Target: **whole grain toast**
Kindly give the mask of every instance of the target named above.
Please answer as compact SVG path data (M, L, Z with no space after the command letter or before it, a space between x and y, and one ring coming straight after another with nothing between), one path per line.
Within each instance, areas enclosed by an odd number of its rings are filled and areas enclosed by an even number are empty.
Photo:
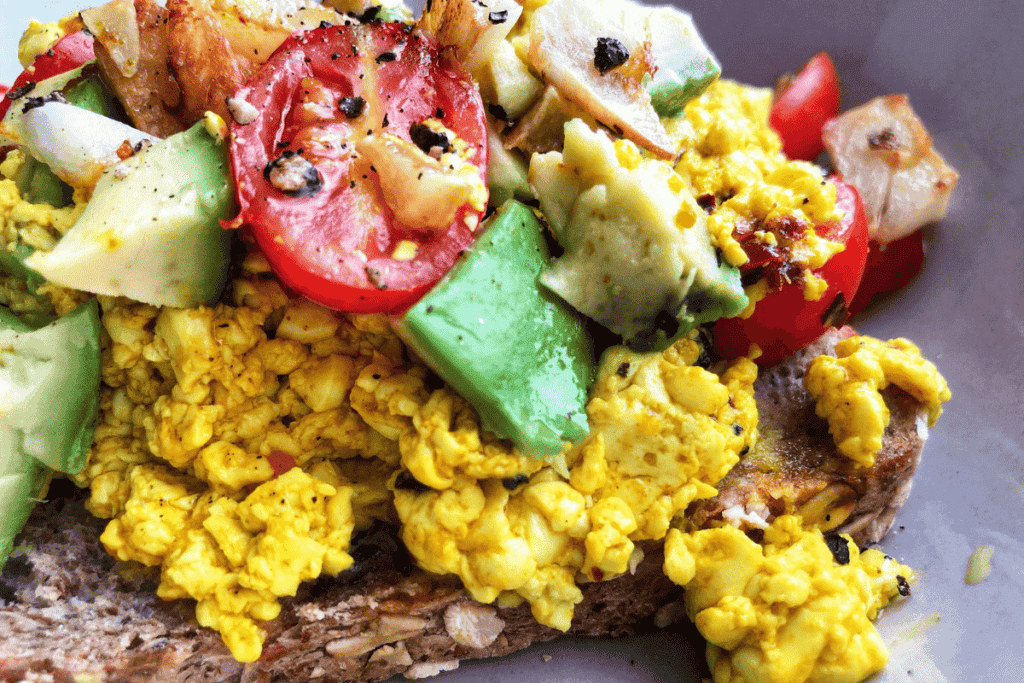
M459 660L504 655L561 634L534 621L527 606L499 608L474 602L457 582L416 569L397 539L397 530L381 523L353 539L354 566L339 576L303 585L295 597L283 600L282 615L266 624L267 636L261 660L251 664L236 663L216 633L197 625L193 605L185 601L165 602L155 596L156 573L115 562L98 543L104 522L90 517L72 484L57 481L48 503L37 507L0 579L0 681L130 681L163 682L378 681L400 673L418 679L455 666ZM835 531L849 531L860 545L877 542L889 528L896 510L905 500L926 437L922 406L898 389L885 390L892 419L874 468L857 470L837 453L824 421L814 415L813 403L802 387L801 377L813 356L833 351L837 341L854 333L846 328L830 333L793 357L762 369L755 387L761 417L762 445L746 455L719 487L719 496L693 505L688 516L698 527L718 523L731 509L752 520L755 512L763 519L794 510L811 511L842 516ZM660 543L641 544L645 557L631 574L582 586L584 601L576 607L571 634L594 636L619 636L658 629L682 614L682 590L663 575Z
M806 521L838 533L848 533L859 546L878 543L892 525L896 512L909 496L913 475L920 461L928 430L927 413L922 404L893 384L882 391L891 418L873 468L861 468L837 451L826 422L815 415L815 402L803 387L803 376L812 359L823 354L834 355L836 343L857 333L851 327L830 330L803 350L772 365L762 367L754 386L758 406L760 438L751 453L747 454L717 486L720 494L713 498L695 502L687 515L699 527L729 517L756 523L755 515L768 522L778 515L800 512Z

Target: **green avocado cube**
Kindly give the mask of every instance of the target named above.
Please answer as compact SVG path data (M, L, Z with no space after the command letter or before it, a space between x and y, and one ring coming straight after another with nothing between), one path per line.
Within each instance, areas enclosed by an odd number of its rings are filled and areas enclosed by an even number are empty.
M521 450L532 455L550 455L561 451L566 441L575 442L589 433L585 408L587 391L593 376L593 352L580 315L538 286L537 276L550 260L542 225L529 207L511 199L483 224L475 244L431 291L406 312L396 327L404 340L447 382L478 410L484 428L512 441Z
M721 75L721 66L698 32L689 14L671 7L661 7L652 11L649 21L651 29L651 50L658 68L647 88L652 104L659 116L669 118L681 115L687 102L697 97Z

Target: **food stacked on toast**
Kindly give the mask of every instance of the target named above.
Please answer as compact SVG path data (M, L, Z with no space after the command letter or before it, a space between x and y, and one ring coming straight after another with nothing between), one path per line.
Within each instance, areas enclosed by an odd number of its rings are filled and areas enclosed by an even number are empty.
M720 79L718 64L683 11L621 3L431 3L416 23L403 8L302 4L289 8L226 2L115 0L52 28L59 38L14 85L0 132L12 145L1 167L7 202L2 316L18 404L3 465L14 522L6 570L0 671L11 680L42 675L110 678L378 680L399 672L414 679L452 668L463 658L500 655L564 632L616 635L664 624L685 611L706 639L714 678L860 679L885 665L886 650L870 622L891 599L908 594L913 571L874 549L905 499L928 431L950 394L940 374L908 340L878 341L841 327L877 240L901 239L848 181L782 152L772 92ZM942 169L940 195L900 196L898 169L941 165L918 121L912 151L892 163L903 129L885 122L874 147L890 170L884 203L928 201L929 210L885 213L933 220L956 174ZM57 471L83 490L38 508L15 543L12 539ZM39 440L49 404L58 405L62 439Z

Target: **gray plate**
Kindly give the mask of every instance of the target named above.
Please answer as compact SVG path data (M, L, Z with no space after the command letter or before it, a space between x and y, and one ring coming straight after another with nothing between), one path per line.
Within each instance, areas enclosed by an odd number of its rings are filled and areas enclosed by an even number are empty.
M859 330L883 338L905 336L917 342L948 379L954 395L931 437L910 498L881 547L915 568L920 576L912 599L885 614L877 625L893 650L889 668L874 681L1019 682L1024 674L1024 372L1024 92L1023 5L1013 0L902 0L898 2L698 2L688 7L729 77L759 85L771 85L778 74L795 69L818 50L827 49L836 61L844 86L844 106L853 106L877 95L905 91L932 132L939 150L962 174L950 217L926 232L928 255L923 272L908 288L861 315ZM495 683L700 681L701 642L685 630L617 641L565 640L485 663L464 663L460 670L437 677L438 683ZM0 9L0 80L10 82L19 71L13 48L28 19L53 20L89 1L41 0L32 4L3 0ZM986 544L994 549L991 575L977 586L965 585L965 574L971 553Z

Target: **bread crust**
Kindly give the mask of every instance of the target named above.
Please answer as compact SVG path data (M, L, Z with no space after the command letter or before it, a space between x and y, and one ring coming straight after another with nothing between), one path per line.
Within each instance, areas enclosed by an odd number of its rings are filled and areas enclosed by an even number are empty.
M282 616L269 623L263 658L246 666L235 661L216 633L195 624L192 604L185 601L165 602L155 596L155 575L151 572L131 574L107 555L98 540L103 522L91 518L77 498L40 505L21 538L21 546L33 548L29 555L16 555L3 575L15 601L0 608L0 682L33 679L61 681L85 674L102 681L177 683L228 681L260 683L289 680L316 681L379 681L400 673L429 674L463 659L505 655L562 634L535 621L526 604L504 610L478 604L456 583L398 563L377 562L347 580L322 579L302 587L297 597L283 600ZM585 600L577 606L571 634L589 636L623 636L656 629L657 610L682 613L672 608L681 600L682 589L664 577L660 544L650 543L635 573L582 587ZM505 624L489 644L476 648L459 634L454 638L445 623L445 614L465 607L489 611Z

